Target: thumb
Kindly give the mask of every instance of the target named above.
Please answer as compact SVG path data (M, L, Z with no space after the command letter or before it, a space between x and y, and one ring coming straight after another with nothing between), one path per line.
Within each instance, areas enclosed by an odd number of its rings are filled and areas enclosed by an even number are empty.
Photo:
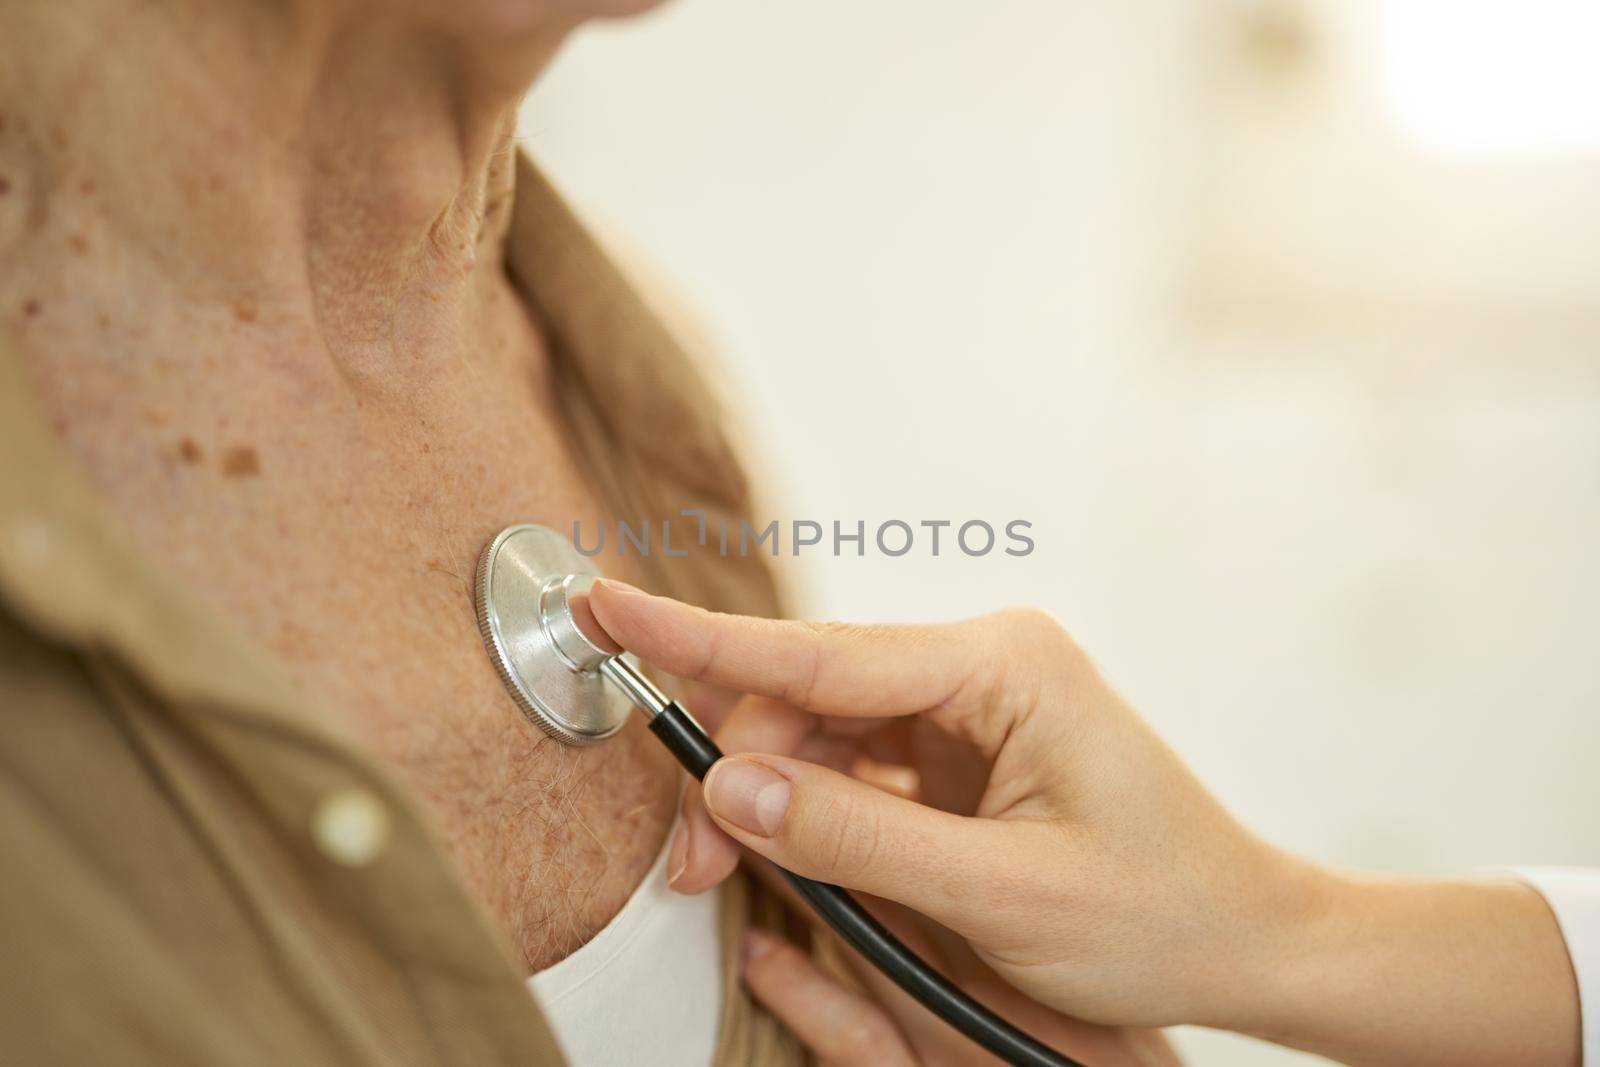
M1007 855L1018 848L1017 827L1001 822L958 816L899 797L832 770L800 760L754 753L726 757L715 764L704 780L704 805L721 828L747 848L798 874L903 903L958 931L972 927L972 911L988 894L983 883L996 871L1011 869Z

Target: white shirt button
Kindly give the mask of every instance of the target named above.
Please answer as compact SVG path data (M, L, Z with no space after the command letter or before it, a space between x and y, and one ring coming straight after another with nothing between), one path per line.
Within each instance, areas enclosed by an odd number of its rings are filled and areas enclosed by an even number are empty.
M311 831L314 844L328 859L342 866L357 868L368 866L381 855L389 839L390 824L387 810L381 800L364 788L350 787L333 791L319 800L312 814Z

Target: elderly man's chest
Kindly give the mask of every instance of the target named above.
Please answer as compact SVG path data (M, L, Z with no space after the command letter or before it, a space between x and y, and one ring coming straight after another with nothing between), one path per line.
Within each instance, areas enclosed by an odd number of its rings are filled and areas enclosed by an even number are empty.
M356 391L309 387L289 375L228 382L219 376L196 388L128 396L84 380L75 404L54 403L61 432L144 546L194 593L275 653L291 675L344 729L398 769L434 820L467 878L533 970L559 959L591 937L622 904L661 846L670 816L674 776L670 763L636 723L601 747L579 751L560 747L523 719L505 693L481 645L471 596L477 553L493 534L510 523L530 520L565 531L614 518L589 485L541 378L509 361L454 372L375 399ZM606 569L627 580L641 577L629 560L607 557Z

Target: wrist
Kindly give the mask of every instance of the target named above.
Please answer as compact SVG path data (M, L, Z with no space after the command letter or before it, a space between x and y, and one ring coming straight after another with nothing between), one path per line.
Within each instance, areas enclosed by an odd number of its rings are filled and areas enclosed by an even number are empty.
M1380 1065L1449 1063L1453 1067L1511 1062L1565 1066L1576 1063L1577 1003L1564 946L1540 897L1524 886L1505 880L1423 880L1337 872L1302 863L1297 888L1286 902L1279 951L1261 964L1261 975L1250 986L1252 1001L1222 1026L1324 1055L1341 1062Z
M1252 990L1253 999L1231 1028L1281 1043L1301 1046L1306 1034L1315 1028L1314 1016L1324 1010L1328 999L1361 965L1356 960L1353 932L1369 927L1376 909L1373 884L1343 872L1290 858L1291 872L1284 876L1279 923Z
M1359 910L1359 886L1337 872L1275 848L1264 845L1253 891L1238 911L1234 934L1220 950L1235 959L1234 978L1222 984L1204 1017L1192 1020L1199 1025L1268 1037L1293 1028L1302 993L1323 965L1318 959L1336 939L1345 917Z

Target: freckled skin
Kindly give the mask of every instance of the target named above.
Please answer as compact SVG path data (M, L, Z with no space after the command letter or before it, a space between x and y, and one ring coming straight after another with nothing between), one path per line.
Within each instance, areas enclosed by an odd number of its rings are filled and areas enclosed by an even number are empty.
M249 446L239 446L229 449L225 454L223 460L223 473L229 477L248 477L261 474L261 469L259 457L255 449Z
M51 4L0 6L0 170L13 184L0 205L0 329L19 354L64 445L143 549L221 617L270 649L331 720L407 781L466 877L530 969L549 965L593 936L625 900L661 847L675 797L675 768L639 723L595 749L562 749L520 718L481 647L469 586L479 550L505 524L527 520L561 528L615 519L574 455L539 328L506 276L502 251L512 194L509 141L517 96L562 34L449 39L411 28L393 0L350 0L311 6L307 23L276 23L277 5L153 5L137 0L59 0ZM487 71L482 80L433 86L417 71ZM262 66L302 46L328 66ZM460 50L429 65L416 62L422 47ZM605 561L622 580L643 579L626 561ZM173 159L191 162L188 182L175 180ZM204 26L165 24L175 9ZM291 31L325 35L310 44L288 40ZM323 101L317 93L372 93Z

